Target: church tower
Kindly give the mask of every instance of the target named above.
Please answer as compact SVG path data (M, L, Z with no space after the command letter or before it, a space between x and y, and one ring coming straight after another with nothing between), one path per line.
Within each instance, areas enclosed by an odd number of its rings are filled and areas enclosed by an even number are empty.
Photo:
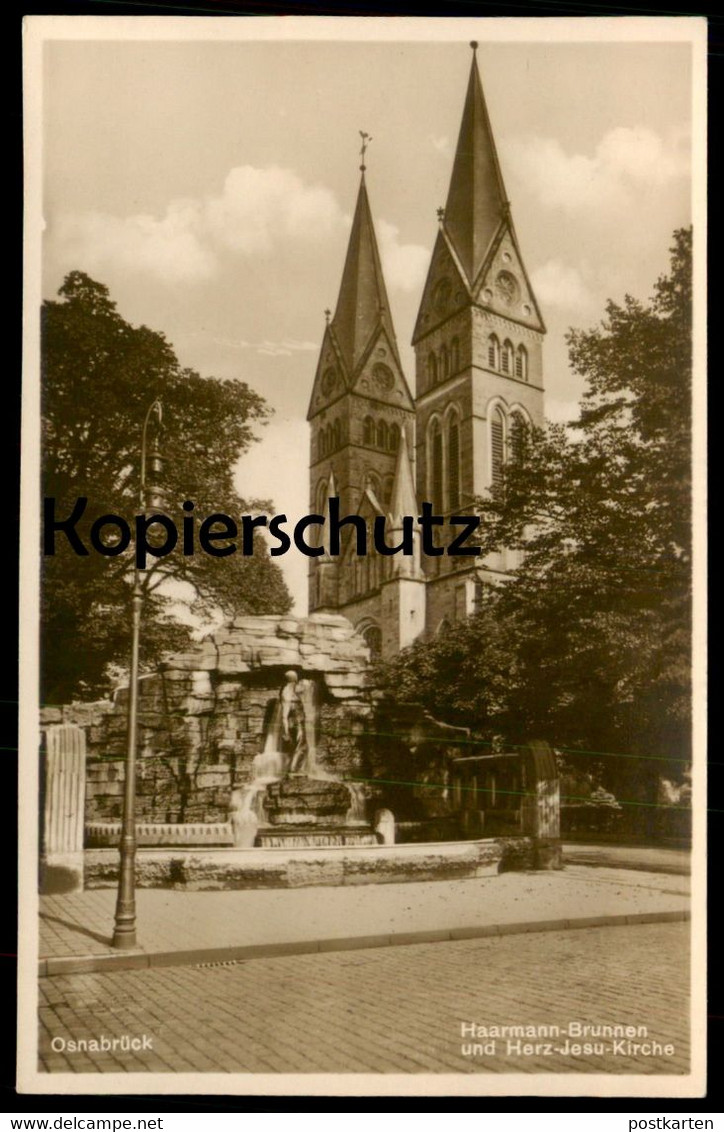
M545 327L522 259L478 71L474 45L474 51L446 206L438 211L439 228L413 336L416 359L416 455L418 500L431 502L436 514L470 514L474 498L485 495L498 479L520 423L543 424L542 346ZM434 634L440 626L468 615L473 610L479 578L501 576L516 565L511 552L502 551L482 563L479 558L423 557L427 581L427 633Z
M325 533L325 555L310 560L309 587L309 611L334 611L344 614L360 629L375 652L382 651L381 588L392 574L394 559L374 554L371 534L375 517L390 511L400 453L414 450L414 405L401 364L369 203L363 158L360 184L336 308L326 325L308 412L311 429L310 512L325 515L329 526L329 497L339 497L339 516L360 516L358 527L364 526L368 553L360 557L355 553L359 532L353 522L343 528L340 556L330 555ZM388 643L385 653L397 651L402 646ZM392 545L390 523L388 519L388 543Z

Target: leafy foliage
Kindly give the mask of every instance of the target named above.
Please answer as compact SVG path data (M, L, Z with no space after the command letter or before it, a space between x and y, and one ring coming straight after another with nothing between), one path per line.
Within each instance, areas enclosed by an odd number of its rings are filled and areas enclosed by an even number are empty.
M42 311L42 402L43 494L56 499L56 517L69 517L78 496L86 496L89 505L77 529L86 545L93 520L110 512L131 521L139 511L139 458L143 420L154 399L163 401L162 453L164 509L181 530L183 500L192 500L199 519L218 511L237 518L250 510L271 511L265 501L244 502L233 486L233 468L239 456L254 441L253 426L269 415L263 399L243 382L206 378L181 366L163 334L128 324L119 314L106 287L77 271L68 274L59 292L62 300L45 302ZM129 602L133 571L133 546L117 557L105 557L92 550L86 558L77 556L62 533L56 537L56 555L44 558L42 609L42 694L44 702L62 702L79 695L97 695L109 689L109 665L124 665L129 651ZM148 588L142 640L144 664L153 665L164 650L180 648L189 641L190 630L174 613L180 598L201 618L220 608L224 614L286 612L292 603L278 568L260 544L254 556L211 557L197 549L192 557L176 552L163 559L150 559L146 574ZM186 584L170 592L169 581Z
M605 780L625 798L654 798L660 775L681 779L688 753L690 690L690 531L691 231L675 232L670 274L659 280L648 305L627 296L622 305L608 302L605 322L590 330L571 330L567 336L572 366L588 382L578 419L570 425L549 425L522 438L498 488L480 503L484 554L502 548L523 550L521 565L504 586L485 586L477 614L444 639L418 645L382 668L379 680L398 699L421 699L445 721L466 724L482 737L501 733L512 743L534 735L580 756L582 767L598 760Z

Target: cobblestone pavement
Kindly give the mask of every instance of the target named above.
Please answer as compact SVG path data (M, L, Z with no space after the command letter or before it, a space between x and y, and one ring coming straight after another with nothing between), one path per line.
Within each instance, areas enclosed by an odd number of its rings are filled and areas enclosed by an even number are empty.
M246 961L241 963L50 977L40 980L40 1072L167 1072L306 1073L592 1072L661 1074L688 1072L688 925L673 923L577 930ZM51 1040L120 1038L125 1035L153 1043L150 1051L52 1052ZM482 1038L462 1033L461 1023L473 1021L484 1026L560 1026L559 1036ZM580 1037L567 1031L570 1022L645 1027L636 1038ZM673 1052L637 1050L629 1042L672 1044ZM595 1048L576 1052L568 1046L587 1041Z

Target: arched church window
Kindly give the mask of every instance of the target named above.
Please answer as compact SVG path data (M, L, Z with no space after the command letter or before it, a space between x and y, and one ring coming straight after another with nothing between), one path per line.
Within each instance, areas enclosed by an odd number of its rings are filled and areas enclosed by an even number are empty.
M443 514L443 462L442 433L439 421L436 419L431 423L429 439L430 481L433 510L435 514Z
M526 348L521 344L516 351L515 368L515 374L517 378L528 381L528 357Z
M332 428L332 450L336 450L341 447L342 440L341 439L341 421L336 420Z
M503 468L505 457L505 418L500 408L495 408L492 416L490 429L491 451L491 486L498 487L502 482Z
M488 339L488 364L489 368L497 370L499 367L499 361L500 351L499 340L495 334L491 334Z
M457 373L460 368L460 354L459 339L455 337L451 341L450 364L451 373L453 374Z
M522 413L516 411L511 414L510 420L509 439L509 454L511 459L515 461L520 461L524 454L527 431L527 423Z
M373 418L369 416L364 418L363 427L363 444L370 446L374 445L375 437L375 427Z
M430 352L428 356L427 364L429 380L431 384L436 384L438 375L437 372L437 360L434 352Z
M377 447L384 450L388 448L388 427L385 421L382 420L377 422L376 437L376 441Z
M319 485L317 491L317 498L316 505L317 513L324 515L327 506L328 498L328 486L327 482L323 480Z
M444 343L440 350L440 372L441 380L446 380L449 376L450 371L449 366L449 353L446 345Z
M382 648L382 636L380 628L372 623L362 630L362 635L365 642L370 651L371 659L375 659L380 657Z
M373 553L368 555L371 566L371 586L373 589L377 589L380 583L380 556L373 551ZM369 541L372 539L372 532L370 532Z
M379 500L381 493L381 482L379 476L374 472L368 472L366 479L366 485L372 492L377 500ZM371 529L368 533L368 547L373 545L373 532Z
M501 356L501 371L506 374L513 374L513 359L514 353L512 344L508 339L503 344Z
M448 424L448 506L452 510L458 507L460 500L460 447L459 420L456 413L450 416Z
M396 452L399 446L400 440L400 427L394 422L390 428L389 439L389 448L391 452Z
M390 475L384 478L382 488L382 498L380 501L384 506L388 506L391 500L394 483L394 477Z
M318 434L318 456L321 460L326 454L326 431L323 427Z

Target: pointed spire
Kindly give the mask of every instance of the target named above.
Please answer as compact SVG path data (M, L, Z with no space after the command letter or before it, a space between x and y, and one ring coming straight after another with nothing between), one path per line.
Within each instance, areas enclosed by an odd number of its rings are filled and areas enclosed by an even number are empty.
M417 516L417 502L410 461L407 448L406 433L404 427L401 432L396 464L393 487L389 508L389 514L394 524L399 524L404 515Z
M395 352L397 347L372 219L363 170L337 305L331 326L350 375L354 373L372 337L382 325L385 329Z
M317 558L319 563L330 563L337 564L330 554L330 499L336 497L338 494L336 486L333 468L330 468L330 473L327 488L327 496L324 509L324 524L322 528L322 538L321 543L325 552Z
M473 58L443 223L470 283L476 278L492 240L509 210L509 206L478 71L475 51L477 44L472 42Z
M389 507L390 529L400 533L403 529L403 517L408 516L417 517L418 507L413 478L412 468L407 448L406 433L403 427L398 450L392 494ZM420 555L419 532L413 523L413 552L411 556L399 554L392 560L391 579L423 580Z

